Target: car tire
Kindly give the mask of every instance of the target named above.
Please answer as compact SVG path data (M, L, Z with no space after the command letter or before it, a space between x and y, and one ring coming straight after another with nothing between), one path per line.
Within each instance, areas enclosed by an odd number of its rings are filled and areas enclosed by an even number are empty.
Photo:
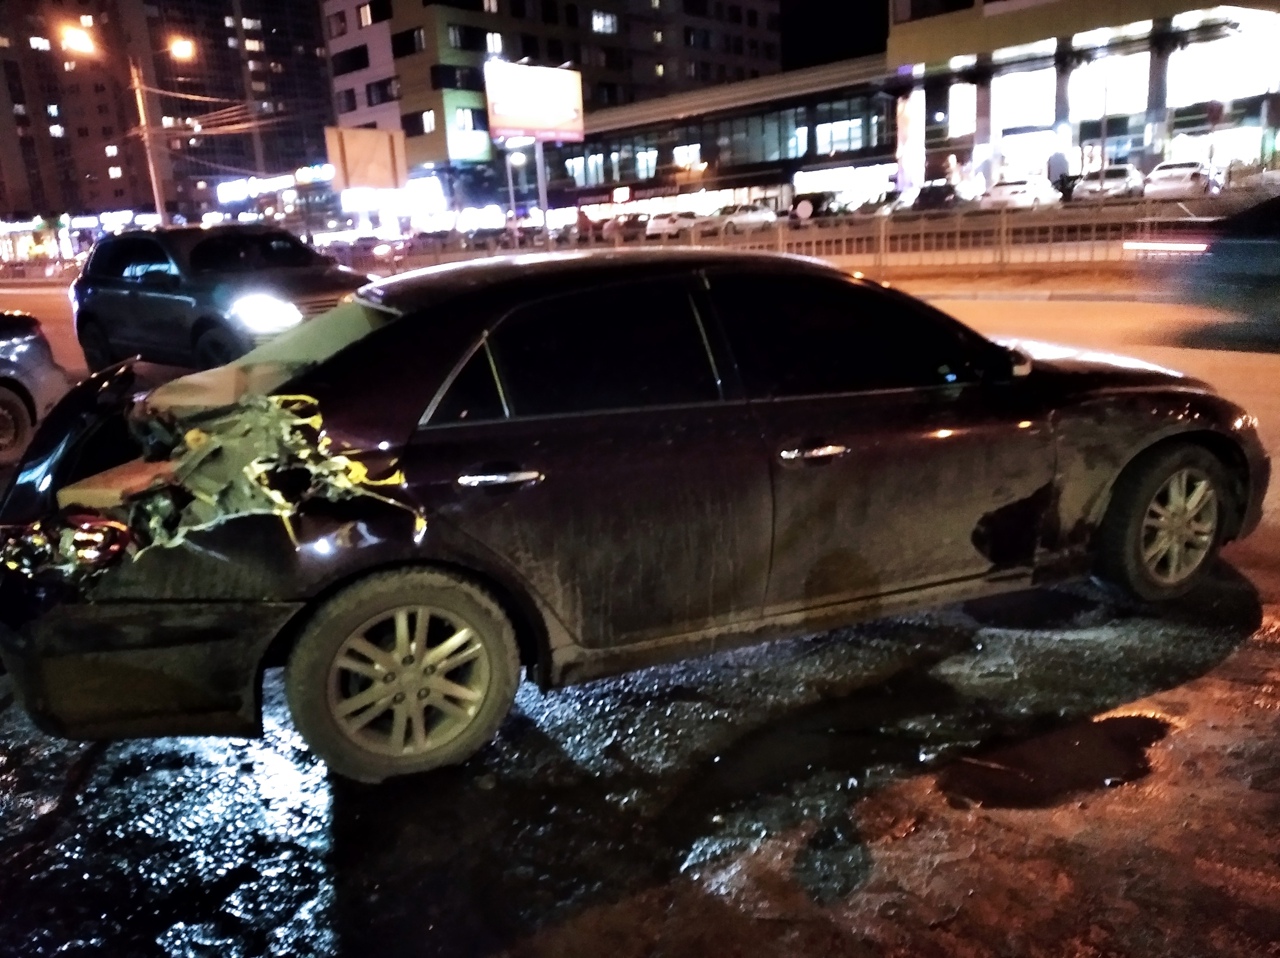
M725 225L723 232L727 235L733 235L738 233L738 228L736 224L732 222L730 222Z
M372 784L396 776L419 773L465 761L490 741L511 708L519 681L520 660L512 623L491 594L462 578L438 570L408 569L373 574L338 593L318 608L294 648L285 670L285 691L295 726L310 748L338 775ZM465 634L462 645L438 652Z
M1225 525L1235 505L1227 472L1221 461L1205 448L1188 443L1161 447L1140 457L1123 472L1116 483L1099 535L1098 568L1100 575L1142 601L1163 601L1181 596L1193 588L1212 564L1223 542Z
M10 465L18 460L30 440L34 426L27 404L20 395L8 387L0 386L0 466Z
M214 327L203 332L196 340L193 350L196 369L206 370L226 365L243 355L245 351L241 345L228 330L218 327Z
M97 320L85 318L77 323L77 337L89 373L96 373L114 364L118 359L104 328Z

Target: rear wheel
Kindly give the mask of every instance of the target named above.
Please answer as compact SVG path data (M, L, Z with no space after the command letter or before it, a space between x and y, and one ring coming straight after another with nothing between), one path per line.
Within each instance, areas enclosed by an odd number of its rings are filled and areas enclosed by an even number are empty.
M194 348L194 357L197 368L204 370L218 367L228 364L243 355L244 350L228 330L216 327L203 332L197 339Z
M1226 520L1233 506L1228 476L1220 460L1202 446L1180 445L1159 450L1135 462L1118 480L1101 530L1099 565L1104 576L1141 599L1155 601L1178 597L1194 587L1221 548Z
M375 574L339 593L320 608L295 647L286 670L286 692L295 725L312 750L336 772L359 781L373 782L462 762L490 741L509 710L518 684L520 663L512 624L493 598L480 588L456 576L434 570L414 569Z
M22 397L8 387L0 386L0 465L7 465L17 461L29 441L34 427L28 408Z
M118 360L104 329L98 321L86 318L79 321L77 329L78 339L89 372L98 372L110 366Z

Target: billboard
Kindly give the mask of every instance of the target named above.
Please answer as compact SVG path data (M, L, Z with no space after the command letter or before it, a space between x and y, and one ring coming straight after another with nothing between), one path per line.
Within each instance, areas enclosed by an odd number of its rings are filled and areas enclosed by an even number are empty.
M572 70L522 65L495 59L486 62L484 71L491 137L496 139L508 137L531 137L543 141L581 142L584 137L583 98L581 73Z
M325 127L325 136L329 162L333 168L333 188L336 192L355 187L389 189L403 187L408 179L404 134L401 130L389 131L361 128Z

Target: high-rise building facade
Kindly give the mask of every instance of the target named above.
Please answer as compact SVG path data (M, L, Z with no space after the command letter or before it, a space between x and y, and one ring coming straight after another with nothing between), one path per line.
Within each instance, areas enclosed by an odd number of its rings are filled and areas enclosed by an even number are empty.
M330 56L335 111L341 126L404 130L410 169L477 167L494 159L488 132L483 65L491 57L556 67L565 65L581 71L587 112L672 92L776 72L780 64L778 0L743 0L731 3L698 0L455 0L443 4L418 0L323 0L324 25Z
M269 177L325 161L323 128L331 119L328 70L317 2L309 0L0 0L0 65L6 81L0 85L0 212L9 217L154 208L153 195L132 80L136 74L144 90L153 159L168 212L193 220L216 207L216 182L233 177Z

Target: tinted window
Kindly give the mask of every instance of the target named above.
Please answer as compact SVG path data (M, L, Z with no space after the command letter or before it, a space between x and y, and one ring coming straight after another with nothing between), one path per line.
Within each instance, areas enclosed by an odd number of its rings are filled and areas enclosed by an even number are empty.
M137 279L148 273L159 273L176 274L176 269L160 245L151 240L130 240L128 247L128 262L125 266L123 276L129 279Z
M513 416L523 416L707 402L720 397L700 326L685 285L677 281L659 281L600 288L543 301L510 315L497 329L491 341Z
M314 265L321 261L315 253L290 234L281 231L218 234L200 242L191 250L190 263L193 272L236 272L276 267L294 268Z
M961 329L908 299L874 288L821 277L733 274L725 273L711 276L712 299L725 328L749 396L763 398L841 393L877 389L934 386L975 379L966 361L975 351L965 343Z
M95 250L89 263L87 271L89 275L99 278L121 278L129 262L128 247L130 242L126 240L112 240L100 243Z
M482 346L468 361L448 389L430 419L431 426L490 421L505 418L505 412L491 366L488 351Z

